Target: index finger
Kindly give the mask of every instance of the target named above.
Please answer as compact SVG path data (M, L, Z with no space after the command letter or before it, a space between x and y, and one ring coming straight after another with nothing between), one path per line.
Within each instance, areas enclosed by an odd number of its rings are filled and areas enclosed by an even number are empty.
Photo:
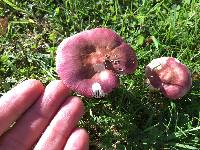
M0 98L0 136L7 130L8 130L12 123L18 119L22 114L23 113L36 101L43 92L44 90L44 88L41 82L37 80L33 79L29 80L27 80L18 85L12 89Z

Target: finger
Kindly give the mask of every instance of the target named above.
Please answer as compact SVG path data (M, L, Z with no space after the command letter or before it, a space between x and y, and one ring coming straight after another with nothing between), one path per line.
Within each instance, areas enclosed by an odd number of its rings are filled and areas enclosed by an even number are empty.
M84 110L82 101L77 97L69 97L53 119L48 127L40 139L35 148L35 150L47 149L50 150L58 150L63 149L64 146L70 134L75 127L78 122L83 114L83 112Z
M30 149L30 147L34 145L37 141L58 110L61 105L64 101L69 93L69 90L62 82L57 80L50 83L46 88L44 93L40 98L17 122L13 129L8 132L1 140L0 138L0 149L5 147L9 149L16 149L16 148L21 150L26 149Z
M0 102L0 135L2 135L11 125L14 121L26 111L26 109L32 105L42 93L44 89L44 88L41 82L33 79L29 80L27 80L18 85L14 88L1 97Z
M64 150L88 150L89 148L89 136L86 130L84 129L75 129L72 133L67 141L66 146L65 144Z

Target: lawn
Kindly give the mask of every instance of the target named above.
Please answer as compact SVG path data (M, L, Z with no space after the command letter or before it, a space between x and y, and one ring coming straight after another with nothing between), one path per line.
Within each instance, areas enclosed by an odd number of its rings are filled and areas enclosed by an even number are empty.
M0 39L0 93L1 95L18 83L29 78L34 78L40 80L46 85L52 80L59 79L55 71L55 52L60 42L65 38L87 29L91 29L97 27L105 27L110 28L119 34L128 43L135 49L139 64L135 73L130 75L120 77L121 86L105 98L101 99L94 99L82 98L85 106L85 114L80 122L79 126L86 128L90 135L90 149L103 149L108 150L113 149L126 150L151 150L168 149L177 150L200 149L200 2L197 0L153 0L149 1L143 0L136 1L128 0L39 0L0 0L0 16L8 16L8 21L7 32L2 32L7 28L1 26ZM161 93L150 92L145 83L144 68L153 59L162 56L171 56L175 57L188 66L191 71L193 80L193 85L189 93L179 100L172 100L165 98ZM1 24L7 20L1 18Z

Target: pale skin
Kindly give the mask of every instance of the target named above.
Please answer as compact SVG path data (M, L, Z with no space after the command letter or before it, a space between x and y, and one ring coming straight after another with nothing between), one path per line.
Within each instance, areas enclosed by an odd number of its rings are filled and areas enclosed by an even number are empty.
M59 80L52 81L49 85L45 88L40 81L36 80L26 80L9 91L0 98L0 149L7 150L27 150L31 149L38 150L46 149L51 150L85 150L89 149L89 138L88 134L84 129L76 127L78 122L81 118L84 112L84 106L81 100L77 97L69 96L70 90Z

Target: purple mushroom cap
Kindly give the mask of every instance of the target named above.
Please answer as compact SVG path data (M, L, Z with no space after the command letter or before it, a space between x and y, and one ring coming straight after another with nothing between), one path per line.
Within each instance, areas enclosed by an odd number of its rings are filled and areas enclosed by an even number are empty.
M122 38L113 31L109 29L105 28L97 28L85 31L84 31L63 40L59 46L58 45L56 60L56 70L63 83L74 91L84 96L89 97L100 97L106 94L111 92L114 88L118 87L119 83L118 74L126 74L133 73L137 66L137 61L136 56L133 49L129 45L124 42Z
M191 87L192 83L191 74L187 67L178 60L176 58L170 57L162 57L153 60L148 64L145 71L146 75L149 80L151 85L155 88L160 89L163 94L167 97L171 99L178 99L182 97L188 92Z

